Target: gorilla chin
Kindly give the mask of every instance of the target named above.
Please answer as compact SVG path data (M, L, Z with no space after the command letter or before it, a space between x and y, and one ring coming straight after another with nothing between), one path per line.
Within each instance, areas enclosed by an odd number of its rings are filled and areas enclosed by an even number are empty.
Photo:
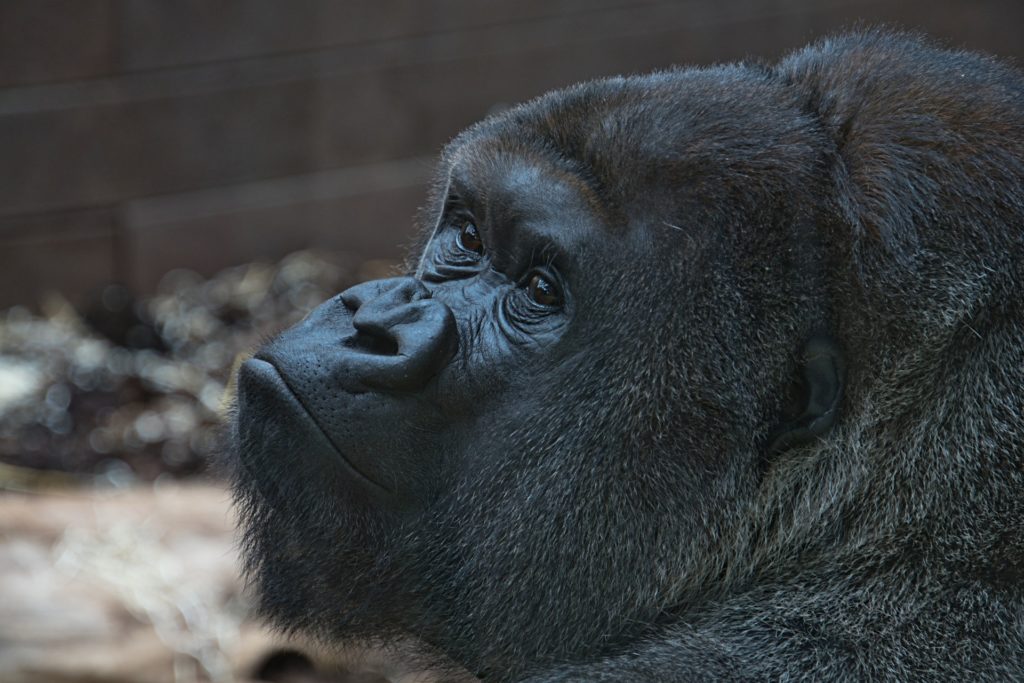
M238 380L239 396L237 421L250 426L247 440L254 445L246 448L243 465L252 468L253 477L258 478L259 473L268 471L268 460L278 457L282 453L300 453L312 471L336 485L344 500L352 501L369 493L383 496L387 491L360 472L347 460L317 423L314 417L289 387L283 376L272 363L261 358L254 358L245 362L239 370ZM273 480L262 484L273 487ZM273 496L272 488L264 493Z
M872 30L823 40L770 65L742 63L593 81L555 92L488 118L460 134L443 152L420 224L421 239L401 277L362 283L332 298L258 351L239 373L231 462L246 564L265 615L283 628L311 633L331 646L418 640L417 662L494 681L908 680L965 678L1024 680L1024 144L1024 77L990 58L942 49L917 36Z

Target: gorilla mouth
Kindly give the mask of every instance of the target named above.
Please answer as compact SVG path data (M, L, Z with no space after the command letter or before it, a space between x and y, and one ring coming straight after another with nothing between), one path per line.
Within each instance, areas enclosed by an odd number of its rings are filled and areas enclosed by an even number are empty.
M264 444L269 449L277 448L283 455L300 448L302 453L312 458L319 459L324 466L335 469L342 468L350 479L354 479L376 493L391 494L390 490L361 471L345 456L294 391L278 368L271 362L258 356L244 362L239 370L238 381L239 412L242 423L258 424L262 421L294 420L302 422L304 429L296 431L289 429L290 433L300 433L305 436L300 443ZM276 409L264 415L245 416L249 408L256 410L256 406L272 407Z

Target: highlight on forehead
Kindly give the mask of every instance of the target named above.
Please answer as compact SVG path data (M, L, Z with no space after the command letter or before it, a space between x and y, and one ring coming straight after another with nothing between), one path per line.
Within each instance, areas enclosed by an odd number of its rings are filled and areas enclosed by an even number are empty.
M549 139L542 138L531 131L526 131L517 139L507 130L501 134L477 137L448 151L447 164L450 184L458 191L467 192L485 200L488 194L488 179L509 177L508 171L518 166L528 167L573 190L594 215L607 217L611 215L610 202L596 178L584 162L567 155Z

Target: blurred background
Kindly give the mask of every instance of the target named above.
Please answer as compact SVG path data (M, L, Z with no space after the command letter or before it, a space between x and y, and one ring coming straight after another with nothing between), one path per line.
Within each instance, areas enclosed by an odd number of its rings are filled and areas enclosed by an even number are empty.
M324 0L3 0L0 4L0 680L54 680L52 649L90 632L95 643L119 641L119 656L71 658L61 675L92 680L224 680L310 670L255 656L225 655L248 617L232 571L225 571L216 598L167 598L166 582L200 564L230 562L230 521L223 496L203 471L217 445L220 419L230 395L230 370L259 340L297 319L328 295L356 281L392 272L404 252L435 156L446 140L491 111L582 79L755 56L773 59L827 32L880 22L926 31L948 44L1017 59L1024 55L1024 3L1019 0L534 0L336 1ZM121 612L162 656L133 668L125 660ZM135 520L116 535L110 520ZM151 565L158 578L129 571ZM205 605L200 629L193 603Z

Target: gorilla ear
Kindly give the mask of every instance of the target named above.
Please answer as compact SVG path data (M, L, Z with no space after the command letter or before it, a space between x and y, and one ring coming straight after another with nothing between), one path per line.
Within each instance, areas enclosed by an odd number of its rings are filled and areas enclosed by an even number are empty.
M844 389L844 365L839 348L831 338L821 335L810 337L804 346L793 387L792 405L787 412L794 417L784 417L782 423L769 435L767 453L773 455L820 438L835 425Z

